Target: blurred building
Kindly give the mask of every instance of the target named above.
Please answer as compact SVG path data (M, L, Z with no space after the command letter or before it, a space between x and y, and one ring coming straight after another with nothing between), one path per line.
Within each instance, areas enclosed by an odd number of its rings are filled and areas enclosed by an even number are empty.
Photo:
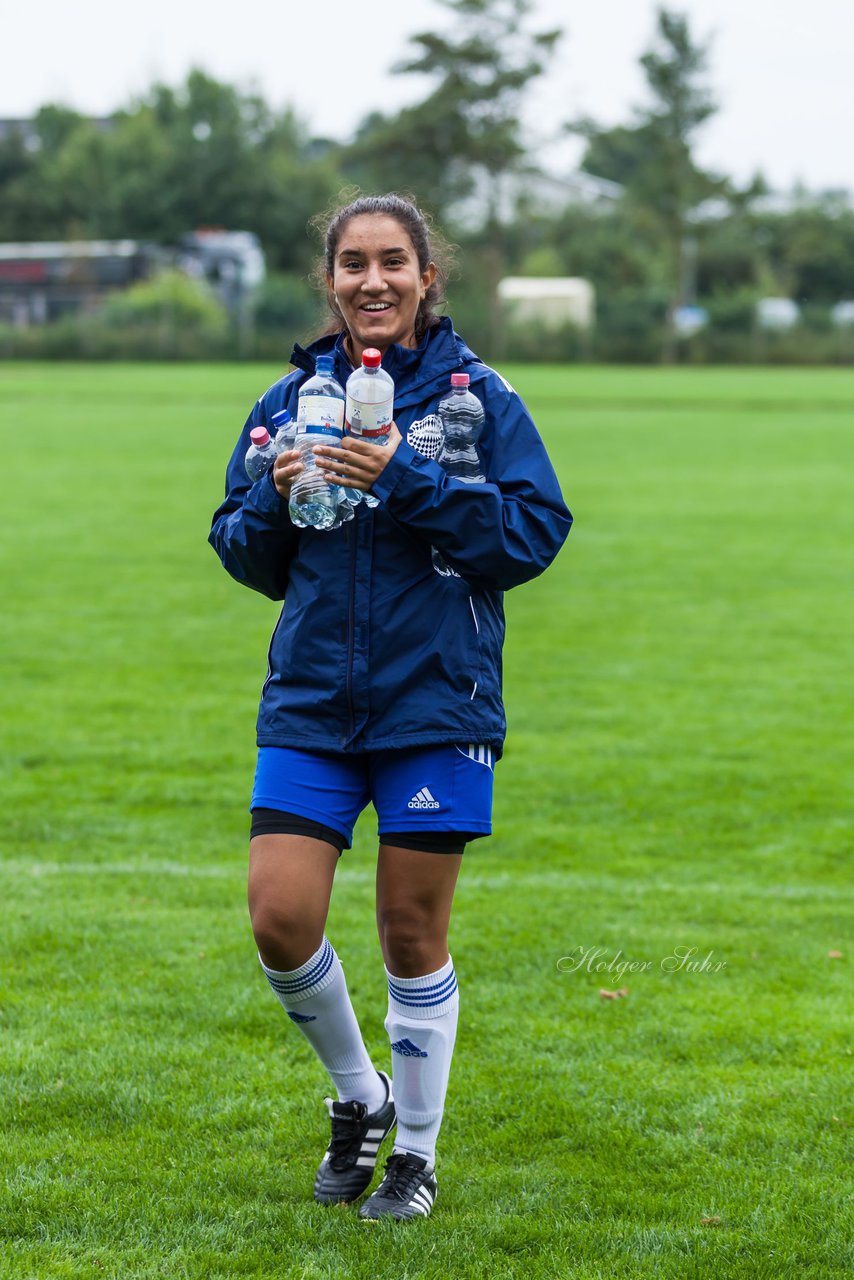
M257 238L252 232L204 229L185 235L177 246L163 246L136 240L0 243L0 321L23 327L43 324L70 314L95 310L107 294L130 286L168 268L177 268L192 277L206 279L230 314L237 314L265 274L264 254Z
M450 220L455 224L468 229L481 228L491 213L505 223L513 222L525 210L535 208L538 214L554 216L571 206L583 206L590 210L604 212L611 211L623 195L624 189L620 184L579 170L561 174L548 173L536 166L528 166L503 175L499 178L479 172L474 174L472 192L455 203L450 211Z

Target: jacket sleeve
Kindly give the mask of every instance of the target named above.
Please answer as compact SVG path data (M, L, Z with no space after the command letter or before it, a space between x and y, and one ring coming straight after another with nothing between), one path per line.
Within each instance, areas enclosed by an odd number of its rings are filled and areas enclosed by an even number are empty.
M284 599L290 562L297 549L299 533L290 520L287 504L276 491L270 471L252 485L245 474L244 457L250 443L249 432L256 426L266 424L262 399L257 404L248 418L227 468L225 500L214 514L209 539L229 574L243 584L275 600Z
M569 533L573 517L564 502L556 475L541 439L523 401L495 376L484 398L487 415L482 441L486 483L467 483L448 476L439 463L421 456L403 439L372 488L395 520L437 548L446 560L467 582L479 589L506 590L540 575L554 559Z

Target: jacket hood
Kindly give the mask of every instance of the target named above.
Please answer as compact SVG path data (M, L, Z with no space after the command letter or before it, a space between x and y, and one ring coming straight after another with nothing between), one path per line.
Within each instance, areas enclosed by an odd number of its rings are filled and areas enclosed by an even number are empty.
M455 331L449 317L443 317L427 330L416 348L412 349L396 344L391 345L382 356L382 366L396 382L395 405L402 407L420 399L424 391L436 384L447 385L451 373L473 362L481 364L478 358ZM336 359L336 372L343 385L352 368L344 349L345 333L323 336L306 348L295 344L290 360L293 365L313 375L317 356L332 353Z

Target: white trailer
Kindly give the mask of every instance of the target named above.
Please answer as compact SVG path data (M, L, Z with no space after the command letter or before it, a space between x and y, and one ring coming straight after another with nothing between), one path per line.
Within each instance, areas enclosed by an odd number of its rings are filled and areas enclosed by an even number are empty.
M537 324L548 330L559 330L568 324L586 332L593 326L595 314L595 291L591 282L583 278L569 277L506 277L498 283L498 296L506 319L515 324Z

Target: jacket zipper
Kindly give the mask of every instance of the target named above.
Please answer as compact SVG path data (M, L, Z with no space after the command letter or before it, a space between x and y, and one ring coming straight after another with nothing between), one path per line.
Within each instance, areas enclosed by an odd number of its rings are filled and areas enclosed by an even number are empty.
M351 567L348 622L348 648L346 686L347 702L349 714L349 736L348 741L352 740L355 730L355 717L352 696L352 682L355 636L355 597L357 541L354 529L355 520L347 530L351 543Z

